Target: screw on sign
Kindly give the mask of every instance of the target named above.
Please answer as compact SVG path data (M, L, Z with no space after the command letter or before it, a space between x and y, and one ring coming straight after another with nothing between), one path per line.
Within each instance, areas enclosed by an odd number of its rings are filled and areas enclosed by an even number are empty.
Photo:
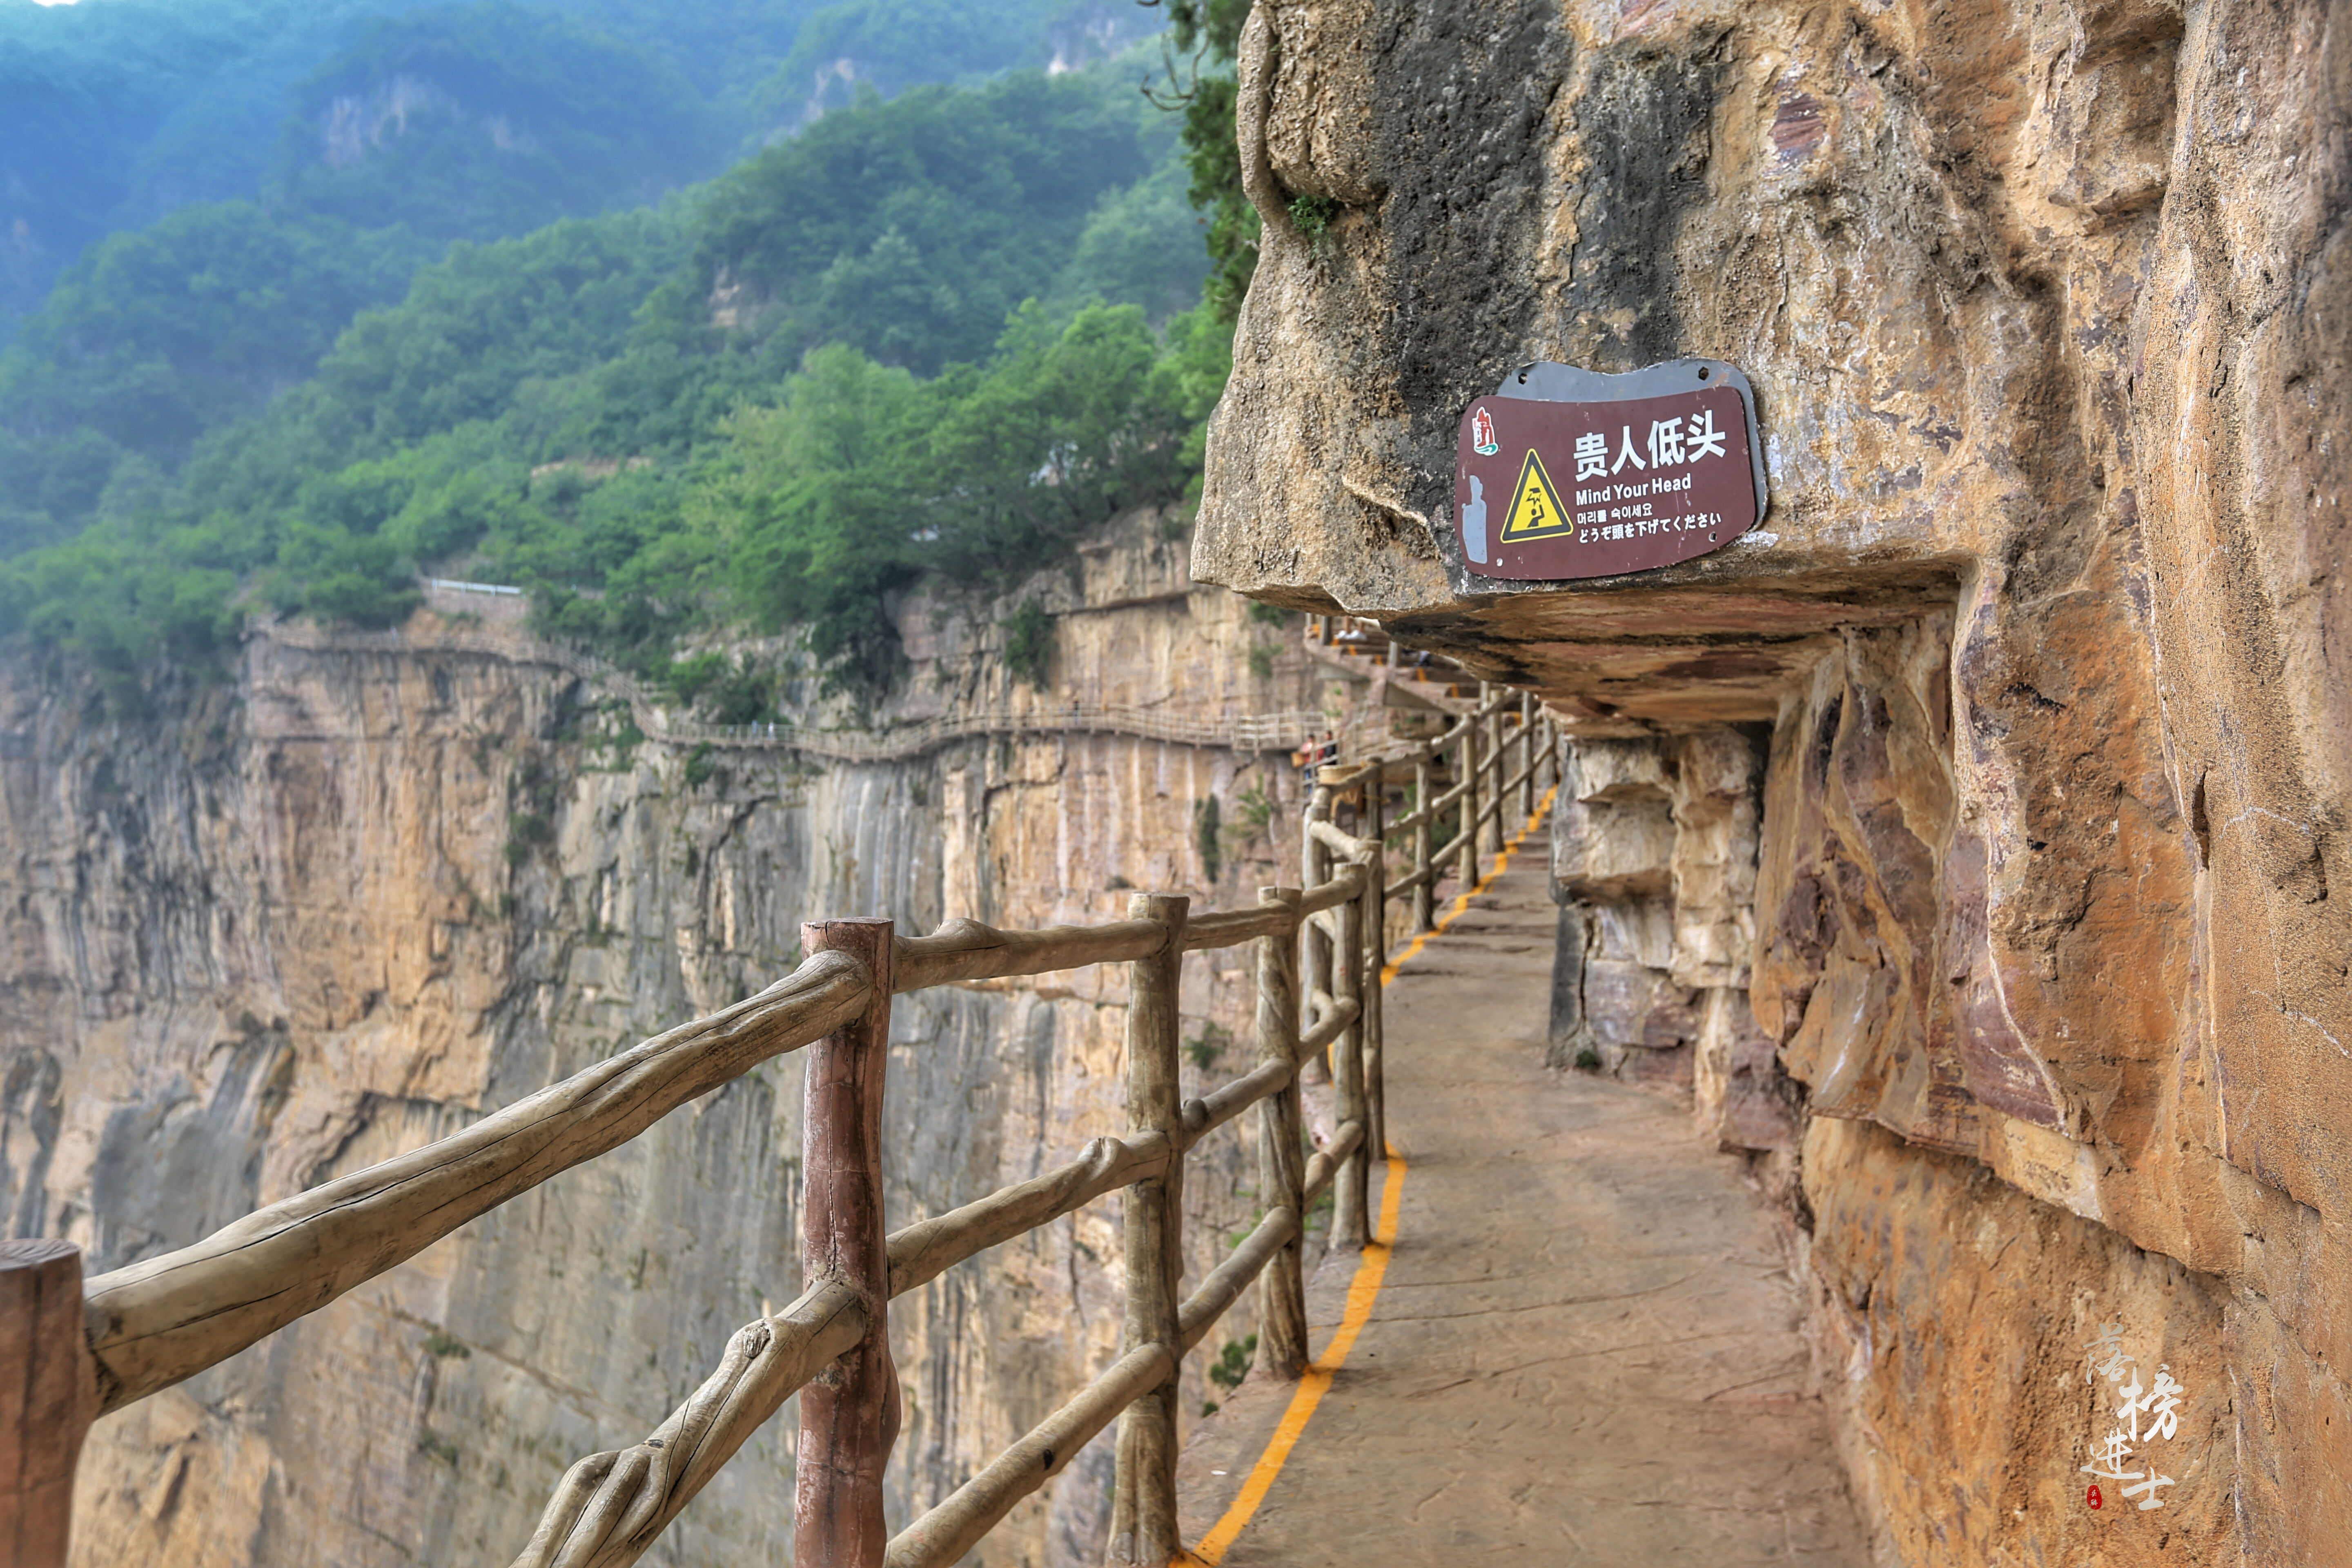
M1465 569L1471 576L1523 581L1561 581L1602 577L1675 564L1718 549L1761 521L1768 502L1752 390L1740 372L1723 362L1683 359L1622 374L1605 374L1554 363L1529 364L1507 376L1496 395L1476 399L1464 414L1457 449L1455 515Z

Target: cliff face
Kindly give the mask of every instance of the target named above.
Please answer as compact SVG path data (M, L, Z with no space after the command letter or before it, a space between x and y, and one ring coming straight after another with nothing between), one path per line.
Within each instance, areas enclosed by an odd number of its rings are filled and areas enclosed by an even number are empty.
M2352 1536L2350 1357L2352 1006L2347 816L2352 805L2344 395L2349 8L2331 4L1554 4L1289 0L1259 7L1244 47L1242 144L1269 233L1213 441L1197 560L1204 577L1303 608L1339 607L1542 691L1582 742L1638 742L1661 758L1717 725L1768 726L1748 987L1755 1023L1807 1094L1801 1180L1826 1364L1851 1393L1857 1478L1883 1500L1885 1547L1903 1562L2344 1562ZM1631 577L1520 584L1474 575L1450 525L1455 426L1468 403L1537 359L1618 371L1681 354L1729 359L1754 380L1773 499L1759 529L1709 557ZM2160 1371L2188 1390L2178 1432L2137 1456L2172 1481L2160 1511L2088 1510L2084 1468ZM1650 977L1633 1011L1678 1031L1675 949L1591 952ZM1313 241L1286 215L1301 196L1337 214ZM1670 766L1649 794L1652 818L1690 791ZM2130 1362L2085 1352L2116 1322ZM1661 893L1598 890L1623 910Z
M1103 734L995 734L872 765L827 764L768 746L670 747L635 738L626 706L512 630L423 613L396 637L257 628L231 684L159 686L151 720L110 722L78 691L13 672L0 688L1 1181L13 1234L68 1237L102 1269L184 1244L256 1205L427 1142L640 1038L750 993L795 963L802 920L879 912L917 931L958 913L1012 927L1118 917L1130 884L1231 906L1296 863L1297 784L1284 760ZM642 1438L709 1370L735 1327L798 1292L799 1058L762 1068L211 1373L101 1422L82 1463L76 1561L227 1568L507 1561L572 1459ZM1070 700L1209 715L1313 709L1324 695L1288 637L1188 580L1186 552L1149 519L1029 588L1055 615L1057 679L1041 694L1016 689L1003 662L1004 605L919 598L902 609L915 679L879 723ZM1123 1131L1123 973L1095 971L899 999L887 1109L890 1222L900 1225L1040 1171L1097 1133ZM1005 1247L892 1308L907 1405L894 1506L927 1506L1108 1361L1120 1332L1115 1204ZM648 1559L677 1563L783 1560L792 1495L789 1413L759 1436ZM1107 1447L990 1541L986 1562L1066 1563L1098 1554L1109 1481ZM1252 1004L1242 949L1186 966L1187 1093L1236 1069ZM1185 1186L1198 1265L1253 1214L1238 1131L1224 1132ZM1223 826L1204 838L1200 802L1216 799Z

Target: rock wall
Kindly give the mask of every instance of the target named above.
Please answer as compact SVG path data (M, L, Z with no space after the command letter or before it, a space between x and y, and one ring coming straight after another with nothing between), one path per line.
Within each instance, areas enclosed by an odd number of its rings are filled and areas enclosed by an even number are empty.
M1793 1151L1798 1096L1778 1061L1774 1039L1756 1026L1750 1005L1763 757L1756 731L1718 726L1649 740L1561 741L1560 789L1551 819L1551 886L1561 913L1554 980L1549 1065L1605 1071L1631 1081L1659 1083L1691 1091L1699 1130L1725 1150Z
M1675 746L1717 725L1770 726L1756 868L1753 1017L1809 1098L1797 1220L1809 1220L1826 1372L1853 1392L1856 1482L1884 1502L1883 1548L1902 1563L2352 1562L2351 1352L2352 910L2344 900L2352 792L2345 398L2352 6L2323 0L1733 3L1723 0L1260 0L1243 42L1241 132L1248 186L1269 231L1213 437L1195 564L1206 578L1298 608L1339 608L1542 692L1579 741ZM1468 402L1538 359L1618 371L1685 353L1729 359L1754 380L1772 498L1761 526L1712 556L1632 577L1524 584L1473 575L1449 521L1456 424ZM2170 1366L2190 1418L2157 1455L2176 1483L2160 1510L2088 1508L2087 1481L2126 1371ZM2112 1321L2131 1343L2115 1381L2064 1365ZM1332 206L1312 240L1287 216L1300 196Z
M13 1234L70 1237L99 1270L184 1244L257 1205L430 1141L639 1038L746 994L795 963L803 919L870 911L925 931L954 913L1015 927L1120 916L1130 884L1230 907L1297 864L1297 784L1284 760L1098 735L992 736L879 766L824 765L780 751L672 749L634 739L626 707L509 629L502 645L425 612L395 637L256 630L229 684L164 680L142 720L110 720L83 688L18 668L0 680L0 1185ZM508 1562L572 1459L642 1438L713 1365L729 1332L798 1291L800 1058L788 1056L701 1100L633 1143L541 1188L219 1368L100 1423L81 1468L77 1563L185 1568ZM1189 580L1185 549L1147 518L1024 589L1054 613L1057 652L1045 691L1018 688L1003 661L1004 603L932 595L902 606L914 677L882 724L956 710L1075 700L1230 713L1310 709L1323 695L1290 637ZM1123 1131L1123 973L1094 971L900 998L887 1102L888 1214L902 1224L1040 1171L1097 1133ZM1106 1363L1119 1336L1118 1206L1109 1202L956 1270L892 1308L907 1420L890 1491L898 1515L938 1498ZM758 1437L647 1558L665 1564L786 1561L792 1482L790 1412ZM1109 1479L1107 1443L1009 1522L976 1560L1037 1563L1097 1561ZM1187 963L1187 1093L1246 1064L1250 956L1240 949ZM1255 1164L1229 1129L1186 1182L1192 1264L1204 1268L1251 1215ZM1215 798L1223 826L1204 840L1199 803Z

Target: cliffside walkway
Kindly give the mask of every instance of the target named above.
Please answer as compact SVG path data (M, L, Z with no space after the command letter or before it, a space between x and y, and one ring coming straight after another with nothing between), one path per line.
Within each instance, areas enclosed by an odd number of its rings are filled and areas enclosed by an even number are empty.
M877 731L825 728L786 722L719 724L695 720L665 705L626 672L585 650L548 642L516 627L442 626L427 634L326 628L298 620L256 623L247 634L292 648L352 653L460 653L558 668L623 700L642 734L663 744L707 746L718 750L779 751L857 764L905 761L961 740L992 736L1104 733L1254 753L1291 750L1336 728L1328 716L1318 711L1205 714L1173 708L1113 703L1055 703L1018 698L1005 706L938 715ZM1358 732L1369 728L1360 715L1353 727Z
M1192 1436L1180 1466L1180 1522L1195 1561L1235 1568L1311 1568L1322 1564L1578 1564L1626 1568L1668 1563L1864 1565L1868 1557L1821 1404L1809 1396L1801 1308L1767 1205L1668 1097L1542 1066L1555 919L1539 856L1522 851L1397 971L1386 996L1390 1161L1371 1173L1382 1247L1330 1256L1308 1289L1314 1366L1301 1384L1255 1378Z

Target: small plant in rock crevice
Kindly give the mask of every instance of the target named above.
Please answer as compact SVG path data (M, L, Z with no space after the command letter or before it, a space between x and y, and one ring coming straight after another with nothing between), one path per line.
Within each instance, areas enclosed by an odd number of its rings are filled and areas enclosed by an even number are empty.
M1227 1341L1222 1348L1218 1359L1207 1367L1207 1377L1229 1395L1237 1390L1245 1378L1253 1363L1258 1335L1252 1333L1239 1341ZM1215 1400L1203 1402L1202 1417L1213 1415L1221 1407Z
M1212 1021L1203 1024L1201 1035L1184 1041L1185 1052L1196 1068L1205 1072L1214 1068L1233 1043L1232 1031Z
M1008 669L1016 679L1034 690L1043 690L1050 680L1055 647L1054 619L1034 595L1024 599L1003 626L1006 637L1004 657Z
M1293 199L1287 209L1294 228L1314 251L1320 253L1328 247L1330 226L1341 210L1341 204L1328 197L1303 195Z
M1253 783L1236 795L1234 819L1222 830L1222 843L1226 858L1238 858L1238 852L1268 832L1275 812L1275 805L1262 781Z
M1219 801L1212 795L1196 800L1194 811L1194 837L1206 884L1213 885L1218 881L1223 868L1222 848L1222 815Z

